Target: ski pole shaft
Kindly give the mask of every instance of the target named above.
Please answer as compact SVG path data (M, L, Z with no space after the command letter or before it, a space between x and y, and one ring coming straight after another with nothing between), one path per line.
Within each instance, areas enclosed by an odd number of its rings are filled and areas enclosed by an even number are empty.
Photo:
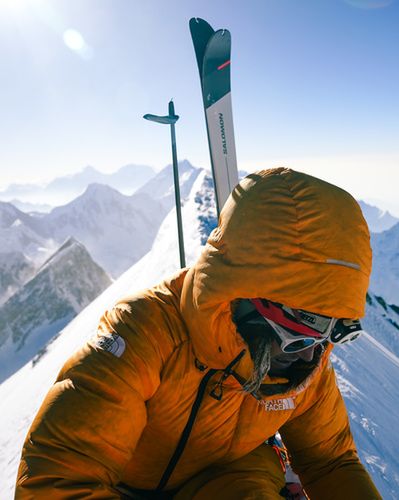
M181 268L186 267L185 258L184 244L183 233L182 221L181 208L181 203L178 168L176 142L175 127L174 123L171 123L171 136L172 150L173 168L174 182L175 200L177 219L180 263ZM169 115L174 116L174 106L173 101L169 101Z

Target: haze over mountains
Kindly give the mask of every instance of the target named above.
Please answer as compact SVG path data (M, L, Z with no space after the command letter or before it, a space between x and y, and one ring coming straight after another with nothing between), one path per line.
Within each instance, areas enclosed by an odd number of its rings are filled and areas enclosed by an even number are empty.
M144 184L155 175L155 171L152 167L144 165L135 165L131 164L125 166L110 174L103 173L90 166L85 167L83 170L77 173L57 178L45 185L29 184L13 184L4 190L0 192L0 200L7 201L17 200L21 202L36 204L40 207L46 204L52 207L67 203L83 193L89 184L96 183L109 185L123 194L130 195Z
M361 457L373 477L384 499L395 499L399 490L399 461L397 451L399 444L399 434L393 431L396 427L396 417L399 406L399 394L397 390L397 382L399 375L398 343L399 327L399 311L395 304L399 304L399 293L393 295L388 305L383 293L376 293L370 288L364 327L374 338L365 337L347 346L337 347L334 351L333 360L340 386L348 408L352 428ZM0 385L1 422L0 431L0 498L7 500L13 499L13 488L22 442L35 412L62 364L69 355L95 331L100 315L120 297L156 283L177 270L179 257L176 234L175 212L173 208L162 222L150 251L126 271L96 299L92 302L30 361ZM183 215L186 253L188 265L195 261L210 231L215 225L216 221L211 178L200 168L183 203ZM388 243L375 242L395 251L394 237L396 229L394 227L382 234ZM397 262L398 257L392 256L392 262ZM391 269L383 269L388 276ZM158 192L158 200L163 197Z
M67 238L72 236L83 243L96 261L114 277L118 276L147 252L150 248L160 224L174 203L172 166L167 166L140 189L130 196L125 195L108 185L100 184L89 184L84 193L65 205L56 207L49 214L26 214L9 203L0 202L0 237L3 244L0 252L10 251L22 253L39 265ZM184 160L180 165L181 194L184 199L200 171ZM125 166L125 178L129 177ZM139 167L134 167L135 173Z
M173 187L170 183L170 178L172 166L168 164L157 176L152 166L129 164L110 174L103 173L89 165L77 173L56 178L46 185L28 184L12 184L0 192L0 200L10 202L17 208L24 212L50 212L52 208L68 203L82 194L90 184L101 184L109 186L126 195L131 195L139 190L158 199L168 195L164 183L169 185L169 194L173 194ZM399 219L388 212L359 199L359 203L368 222L372 232L381 232L390 228L397 223ZM180 176L181 180L185 170L191 166L187 160L179 161ZM248 173L242 170L238 173L240 179ZM182 193L182 198L188 195L188 191Z

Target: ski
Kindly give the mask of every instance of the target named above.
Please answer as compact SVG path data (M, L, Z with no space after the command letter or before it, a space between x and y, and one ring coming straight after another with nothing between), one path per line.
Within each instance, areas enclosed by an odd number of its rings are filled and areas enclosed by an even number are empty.
M225 202L238 181L238 177L232 109L230 75L231 36L229 30L221 29L216 31L205 21L199 18L191 18L190 23L190 29L197 60L201 84L212 170L215 188L217 210L219 214Z

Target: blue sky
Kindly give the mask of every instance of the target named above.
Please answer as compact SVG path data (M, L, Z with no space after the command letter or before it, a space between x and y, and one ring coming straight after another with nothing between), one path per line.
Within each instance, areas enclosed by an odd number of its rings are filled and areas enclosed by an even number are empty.
M399 176L399 69L398 58L399 36L399 0L196 0L0 0L0 59L2 63L0 102L0 188L14 182L46 181L56 176L75 173L88 164L108 173L128 163L146 164L161 168L171 161L168 128L144 121L141 116L146 113L166 114L168 100L174 98L176 111L181 117L177 125L178 157L188 159L195 165L208 167L209 159L197 68L188 27L190 17L203 17L215 28L228 28L232 34L232 86L238 168L250 170L284 164L303 170L341 185L358 197L377 200L399 216L399 197L396 192Z

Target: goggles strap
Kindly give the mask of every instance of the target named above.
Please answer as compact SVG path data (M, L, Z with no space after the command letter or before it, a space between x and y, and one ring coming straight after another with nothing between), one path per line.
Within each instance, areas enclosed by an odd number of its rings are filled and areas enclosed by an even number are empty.
M282 309L278 307L271 302L267 300L267 305L264 305L264 301L260 299L251 299L251 301L259 313L266 318L271 320L280 325L300 334L317 338L322 338L324 337L311 328L298 322L291 320L287 318Z

